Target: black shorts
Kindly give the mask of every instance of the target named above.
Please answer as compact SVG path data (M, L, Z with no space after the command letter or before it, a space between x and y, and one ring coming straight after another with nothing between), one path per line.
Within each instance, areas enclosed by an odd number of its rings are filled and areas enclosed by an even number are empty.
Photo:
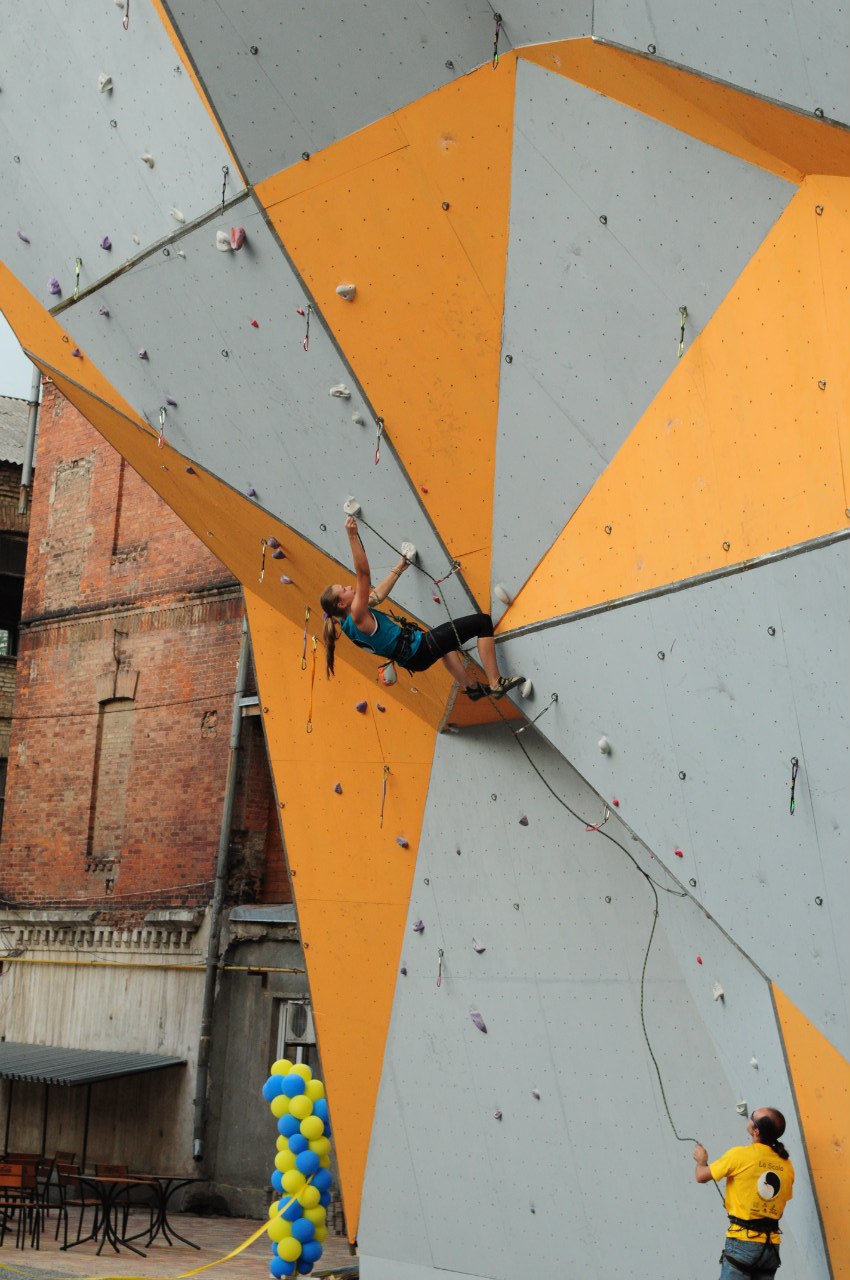
M426 670L447 654L459 650L462 645L475 638L490 637L494 634L492 618L489 614L478 613L441 624L432 630L423 632L419 648L412 658L402 664L406 670L413 672L421 672Z

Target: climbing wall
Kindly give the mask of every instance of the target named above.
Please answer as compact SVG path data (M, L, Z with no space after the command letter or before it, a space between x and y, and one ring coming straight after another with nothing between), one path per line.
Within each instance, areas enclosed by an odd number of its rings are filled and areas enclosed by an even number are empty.
M182 0L93 0L82 14L63 0L1 1L0 305L31 357L243 582L281 819L303 935L349 1231L359 1241L364 1280L449 1271L481 1278L549 1267L586 1276L678 1277L714 1264L725 1221L716 1193L693 1182L690 1141L700 1138L714 1155L747 1139L739 1111L772 1104L785 1112L798 1183L783 1226L788 1274L850 1277L850 1198L840 1171L850 1084L850 977L841 908L850 890L846 849L850 739L847 670L850 396L843 336L850 326L850 112L846 84L848 17L836 0L738 7L604 0L572 6L505 0L500 15L470 3L342 0L335 8ZM440 666L384 689L370 657L341 641L335 682L324 679L318 599L325 584L351 581L342 505L353 494L376 581L411 539L420 551L392 602L427 627L479 608L495 612L501 666L533 677L528 699L470 704Z

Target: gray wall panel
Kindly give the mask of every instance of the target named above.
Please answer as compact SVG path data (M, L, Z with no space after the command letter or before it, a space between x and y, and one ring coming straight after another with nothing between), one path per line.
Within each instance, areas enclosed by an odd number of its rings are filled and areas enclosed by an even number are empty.
M850 1052L850 983L839 906L850 894L846 825L850 771L850 688L847 681L848 544L843 542L719 580L507 642L503 663L529 672L543 689L556 688L561 700L540 722L540 728L605 796L618 796L621 816L684 881L697 880L693 890L706 907L842 1053ZM800 758L796 815L789 816L790 757ZM603 732L610 739L613 754L603 757L596 745Z
M4 156L4 180L0 187L0 243L3 260L45 306L57 301L46 292L49 277L58 277L66 299L74 293L76 257L82 257L81 285L86 287L154 241L173 233L180 225L169 213L174 207L189 221L214 208L222 187L222 165L230 163L229 196L242 186L219 135L151 4L134 2L129 31L123 31L120 10L109 0L78 4L49 0L23 5L1 0L0 84L0 143ZM98 92L98 77L102 72L113 77L112 92ZM106 234L114 247L107 253L99 244ZM155 159L150 169L140 157L147 152ZM18 228L31 239L29 246L16 237Z
M503 351L501 374L494 515L494 574L514 595L611 459L676 365L681 305L687 306L686 349L692 344L795 191L791 184L523 60L518 66Z
M689 1143L675 1141L640 1027L640 974L655 909L650 887L621 850L568 815L528 766L509 730L496 727L440 737L421 839L403 952L369 1157L359 1238L365 1280L379 1280L398 1247L396 1215L420 1215L403 1258L419 1280L428 1268L505 1278L521 1269L608 1279L629 1255L631 1275L648 1280L694 1273L717 1255L726 1222L714 1191L694 1184ZM734 1103L779 1105L789 1116L788 1138L799 1176L793 1211L786 1217L784 1259L815 1278L827 1275L816 1211L802 1155L786 1067L766 980L691 898L662 891L659 921L647 970L646 1022L671 1110L682 1135L700 1136L714 1155L747 1139ZM589 786L533 731L534 758L560 796L579 812L593 801ZM662 885L676 889L657 861L613 818L607 828ZM482 1035L468 1015L472 1008L482 1012L488 1031ZM727 998L715 1002L710 985L721 980ZM528 828L516 825L516 807L529 816ZM445 952L441 984L437 986L439 950ZM402 1147L410 1153L410 1164L393 1157ZM473 936L487 947L480 955L471 946ZM613 1205L618 1227L609 1231Z
M594 36L644 51L653 44L659 57L810 112L820 107L829 118L850 122L850 90L846 71L850 52L850 12L835 0L760 0L743 5L731 0L721 0L710 5L677 4L675 0L597 0L594 13Z
M247 200L232 211L230 219L188 231L165 257L161 252L62 313L61 320L101 370L154 427L167 394L177 401L177 408L167 408L166 438L173 446L242 492L254 487L259 505L280 517L329 554L348 564L350 556L341 505L350 493L362 502L365 518L397 547L407 538L418 546L423 565L439 578L448 563L404 473L387 446L377 467L374 463L375 427L355 425L351 415L359 410L370 424L373 420L335 348L314 315L308 353L302 347L304 321L296 312L305 302L303 291L254 203ZM431 583L421 574L409 571L402 580L396 599L432 624L445 620L445 611L433 602ZM247 229L247 244L236 254L215 249L216 227L241 222ZM364 540L377 577L393 564L393 553L364 529ZM455 576L442 585L454 615L470 612L469 600ZM329 396L330 388L344 382L353 393L348 401ZM109 306L109 317L98 314L102 302ZM148 360L138 359L140 348L148 351Z

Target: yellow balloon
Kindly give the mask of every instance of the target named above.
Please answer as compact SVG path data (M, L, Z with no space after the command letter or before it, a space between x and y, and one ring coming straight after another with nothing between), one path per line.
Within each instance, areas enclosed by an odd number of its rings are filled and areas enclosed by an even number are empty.
M270 1219L275 1217L279 1215L278 1201L276 1199L271 1205L268 1212L268 1215Z
M299 1196L299 1201L304 1209L313 1209L320 1203L320 1193L318 1189L312 1185L307 1185L301 1192Z
M282 1185L285 1192L289 1195L294 1195L299 1192L306 1182L305 1176L294 1167L283 1174L282 1181Z
M313 1110L313 1102L304 1094L295 1096L291 1099L284 1099L288 1104L288 1112L299 1120L303 1120L309 1116ZM274 1102L271 1107L274 1109Z
M276 1146L278 1151L281 1151L285 1149L289 1149L288 1140L285 1136L279 1135L276 1140Z
M267 1232L271 1240L276 1244L291 1234L291 1224L279 1216L269 1222Z
M270 1070L270 1075L288 1075L292 1070L292 1063L287 1059L280 1059L273 1064Z
M306 1095L313 1101L323 1098L325 1094L324 1084L319 1079L310 1079L306 1085Z
M278 1152L275 1158L275 1166L282 1174L287 1172L296 1168L296 1155L288 1149Z
M277 1252L279 1257L286 1261L291 1262L297 1261L301 1254L302 1247L300 1242L291 1236L283 1238L277 1245Z
M285 1095L281 1094L273 1098L270 1104L271 1113L278 1119L290 1112L290 1099ZM311 1108L312 1110L312 1103L310 1103Z
M327 1212L325 1207L321 1205L315 1205L317 1206L305 1208L303 1216L317 1227L325 1225L326 1221Z
M331 1147L330 1140L325 1137L321 1137L309 1142L309 1149L321 1157L329 1155Z
M320 1156L320 1168L330 1168L330 1163L331 1165L329 1154L324 1156Z
M310 1067L304 1063L296 1063L290 1067L291 1074L295 1074L301 1076L305 1081L310 1081L312 1078L312 1072Z
M314 1115L310 1115L301 1121L300 1126L300 1132L302 1136L310 1141L320 1138L324 1132L324 1126L320 1117Z
M321 1244L327 1239L328 1231L327 1227L325 1225L321 1225L315 1228L314 1239Z

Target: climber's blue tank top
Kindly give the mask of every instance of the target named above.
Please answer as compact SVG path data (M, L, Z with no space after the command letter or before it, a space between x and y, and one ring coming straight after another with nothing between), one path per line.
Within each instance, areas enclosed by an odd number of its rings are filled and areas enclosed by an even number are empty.
M349 614L341 621L341 629L355 644L378 656L391 660L395 655L398 643L402 635L402 628L381 611L369 610L370 614L377 621L377 628L373 635L369 635L358 629ZM411 638L411 644L406 656L411 657L418 651L422 638L422 631L415 629Z

